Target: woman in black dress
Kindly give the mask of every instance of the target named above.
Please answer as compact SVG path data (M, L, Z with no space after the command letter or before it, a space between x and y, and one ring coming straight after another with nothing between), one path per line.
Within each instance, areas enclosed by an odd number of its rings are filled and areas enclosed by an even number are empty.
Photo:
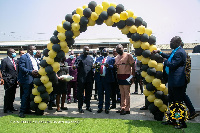
M67 64L66 66L64 60L65 62L66 58L63 58L60 63L60 69L57 73L58 79L58 84L57 82L54 86L54 90L56 91L54 91L56 95L56 103L57 107L56 111L59 112L63 112L60 110L68 110L68 108L66 107L64 107L65 99L66 99L67 89L67 81L64 80L60 78L60 76L65 75L67 75L69 73L69 69L67 68ZM61 107L60 107L59 103L60 105L60 98L61 100ZM61 96L62 94L62 98Z

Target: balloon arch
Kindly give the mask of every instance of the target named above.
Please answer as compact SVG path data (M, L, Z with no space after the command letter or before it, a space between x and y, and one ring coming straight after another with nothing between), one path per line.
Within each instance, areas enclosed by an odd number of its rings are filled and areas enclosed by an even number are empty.
M137 59L142 62L142 70L141 74L144 79L144 93L146 97L147 97L145 101L151 113L154 114L154 117L159 117L159 114L164 114L167 108L167 98L168 90L165 85L163 78L163 61L162 57L158 54L153 55L150 53L158 48L155 45L156 41L156 37L152 35L152 29L147 28L147 24L141 17L137 17L131 10L125 10L123 5L121 4L116 5L116 4L103 1L102 4L98 4L94 1L92 1L87 5L82 6L84 7L79 7L70 14L67 14L61 24L57 26L57 30L54 31L53 35L50 39L50 43L47 44L47 48L43 50L44 58L40 61L40 66L39 73L40 77L34 79L34 89L32 89L31 100L31 108L37 112L42 113L47 107L47 103L49 100L49 95L53 90L52 84L57 81L56 73L59 71L60 67L59 63L61 60L69 50L69 47L73 45L75 41L74 39L82 33L86 31L88 26L100 25L104 23L108 26L116 27L123 33L121 34L126 34L135 49L135 54L137 55Z

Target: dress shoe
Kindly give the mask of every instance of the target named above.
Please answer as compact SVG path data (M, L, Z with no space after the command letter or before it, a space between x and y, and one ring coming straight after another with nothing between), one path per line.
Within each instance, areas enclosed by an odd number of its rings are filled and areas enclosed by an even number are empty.
M102 109L98 109L97 113L101 113L103 110Z
M185 124L181 124L176 126L173 128L178 129L187 128L187 125Z
M78 109L79 113L84 113L83 109L81 108Z
M58 112L62 112L62 110L58 109L55 110Z
M111 109L115 109L117 107L112 105L110 108Z
M90 112L92 112L92 109L89 107L87 107L86 110Z
M8 113L9 114L14 113L10 110L6 110L5 112L4 110L4 113Z
M71 104L71 101L69 100L68 99L67 104Z
M121 111L121 110L120 108L117 112L116 110L116 113L120 113Z
M74 103L77 103L77 99L74 99Z
M130 111L126 111L126 114L130 114Z
M188 120L191 120L198 116L199 114L195 112L194 112L190 114L188 118Z
M105 109L105 113L108 114L109 114L109 110L107 109Z
M61 107L61 110L68 110L68 108L66 107Z
M25 117L24 113L20 112L19 115L20 118L24 118Z
M17 111L19 110L14 108L10 111Z
M139 109L141 110L147 110L149 109L145 106L144 106Z
M120 113L120 115L126 115L126 112L123 108Z

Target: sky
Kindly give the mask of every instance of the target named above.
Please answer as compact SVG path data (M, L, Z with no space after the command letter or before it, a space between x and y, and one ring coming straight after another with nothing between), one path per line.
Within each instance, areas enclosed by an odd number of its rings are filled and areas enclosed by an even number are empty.
M79 7L81 7L86 4L86 5L92 0L0 0L0 41L13 41L36 40L49 40L57 26L57 25L61 24L67 14L70 14ZM143 18L143 20L147 22L147 28L151 28L155 37L156 35L157 44L168 44L173 36L180 36L185 43L200 43L200 0L109 0L110 3L122 4L126 10L132 10L136 16ZM117 38L128 39L126 35L122 34L118 28L106 26L105 24L88 27L87 31L80 34L80 36L75 39L88 39L111 38ZM98 4L102 4L103 0L94 0Z

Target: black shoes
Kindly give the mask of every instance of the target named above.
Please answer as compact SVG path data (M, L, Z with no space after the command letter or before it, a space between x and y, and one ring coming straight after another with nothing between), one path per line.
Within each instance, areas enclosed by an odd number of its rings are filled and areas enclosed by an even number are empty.
M116 113L120 113L121 111L122 110L118 110L117 112L116 110Z
M4 110L4 113L8 113L9 114L14 113L10 110L6 110L5 112Z
M56 109L57 112L62 112L62 110L58 109L60 110Z
M10 111L17 111L19 110L14 108Z
M139 109L141 110L148 110L148 107L144 106Z
M192 113L188 116L188 120L191 120L198 116L199 114L195 112Z
M126 114L130 114L130 111L126 111Z
M115 109L117 107L112 105L110 108L111 109Z
M92 112L92 109L89 107L87 107L86 110L90 112Z
M97 113L101 113L103 110L102 109L98 109Z
M53 110L52 106L50 106L49 105L48 110Z
M77 103L77 99L74 99L74 103Z
M126 115L126 112L123 108L120 113L120 115Z
M34 113L30 110L29 110L24 113L25 114L30 114Z
M105 113L108 114L109 114L109 110L107 109L105 109Z
M24 113L20 112L19 115L20 118L24 118L25 117Z
M84 113L83 109L81 108L78 109L79 113Z
M68 108L66 107L61 107L61 110L68 110Z

